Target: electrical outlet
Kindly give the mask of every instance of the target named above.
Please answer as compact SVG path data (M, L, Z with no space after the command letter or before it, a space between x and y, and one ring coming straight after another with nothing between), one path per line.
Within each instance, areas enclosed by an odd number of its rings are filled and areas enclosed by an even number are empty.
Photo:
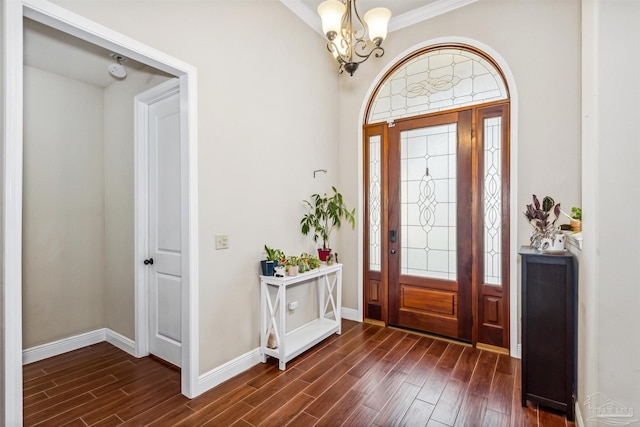
M290 302L288 305L289 310L296 310L294 309L298 308L298 301L292 301L294 302Z
M228 249L229 247L228 236L226 235L216 235L215 238L215 242L216 250L224 249Z

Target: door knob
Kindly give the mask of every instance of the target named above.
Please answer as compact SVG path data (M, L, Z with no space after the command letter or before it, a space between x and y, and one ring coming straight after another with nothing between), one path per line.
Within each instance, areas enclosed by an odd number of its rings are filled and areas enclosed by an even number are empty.
M392 249L388 252L390 252L390 254L396 254L396 250L394 249Z
M153 262L153 258L149 258L149 259L144 260L144 264L147 265L153 265L154 261Z

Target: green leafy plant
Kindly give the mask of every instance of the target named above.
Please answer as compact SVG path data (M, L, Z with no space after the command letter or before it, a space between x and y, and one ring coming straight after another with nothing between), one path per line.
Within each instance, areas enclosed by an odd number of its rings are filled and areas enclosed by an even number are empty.
M317 269L320 265L320 259L318 256L314 256L307 253L302 253L299 258L299 262L298 264L299 268L299 272L304 272L310 270Z
M333 195L329 196L325 193L323 195L315 194L311 195L311 201L304 200L309 210L307 214L305 214L300 223L302 234L307 235L312 231L315 243L321 237L323 250L329 248L329 237L334 228L340 228L342 220L347 221L353 229L355 226L355 209L349 210L344 202L342 194L337 191L335 187L332 187Z
M279 263L280 263L287 258L286 257L283 251L279 249L275 249L269 248L266 244L264 247L267 261L273 261Z
M286 258L286 265L289 266L298 266L299 260L300 259L296 256L290 256Z
M570 217L575 220L581 221L582 219L582 212L581 208L577 207L572 207L571 209L571 213Z

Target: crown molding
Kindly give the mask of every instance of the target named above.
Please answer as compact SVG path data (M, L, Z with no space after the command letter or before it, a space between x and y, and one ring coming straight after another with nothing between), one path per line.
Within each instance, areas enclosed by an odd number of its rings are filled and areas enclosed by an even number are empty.
M435 2L391 18L389 25L389 32L391 32L404 28L465 6L479 0L437 0ZM280 0L281 2L311 28L319 34L324 36L322 32L321 22L316 12L299 0Z
M389 32L395 31L452 11L476 2L477 0L440 0L409 12L407 12L392 18L389 23Z

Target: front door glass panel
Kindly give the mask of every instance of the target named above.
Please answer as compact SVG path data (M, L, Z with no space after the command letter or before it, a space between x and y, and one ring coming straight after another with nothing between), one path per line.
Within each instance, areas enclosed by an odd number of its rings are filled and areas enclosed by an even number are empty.
M401 237L400 264L400 274L431 278L457 280L457 255L456 222L457 205L456 196L456 174L457 127L455 123L403 131L400 135L401 149L400 192L401 199L400 228Z

